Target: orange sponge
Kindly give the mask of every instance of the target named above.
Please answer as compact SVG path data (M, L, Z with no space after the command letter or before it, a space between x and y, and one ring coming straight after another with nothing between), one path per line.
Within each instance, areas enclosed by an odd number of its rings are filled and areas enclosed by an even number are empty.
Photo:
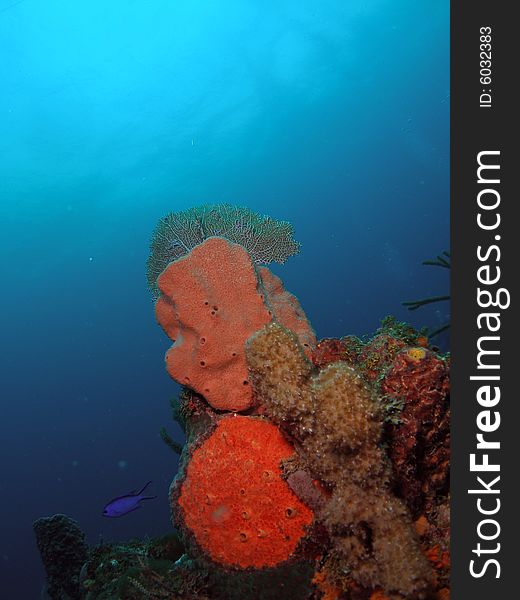
M253 403L251 387L248 380L248 370L245 358L245 342L254 333L274 318L298 334L304 347L310 348L315 341L314 334L296 298L284 290L280 280L263 267L260 278L250 256L244 248L223 238L213 237L196 247L187 255L171 263L159 276L158 283L161 294L156 303L156 318L174 344L166 355L167 370L173 379L202 395L214 409L240 412L251 407Z
M166 355L167 370L176 381L193 389L204 396L215 409L243 411L252 405L252 393L248 380L248 372L243 349L245 342L252 333L270 321L272 317L265 305L259 289L259 280L251 259L243 248L222 238L209 238L184 257L170 264L157 281L162 295L156 303L156 318L167 334L175 342Z
M180 484L178 503L183 524L194 536L198 544L214 561L224 565L245 568L262 568L275 566L291 557L313 519L313 512L300 501L281 477L280 461L293 455L293 448L272 423L258 417L226 416L221 418L212 434L193 453L187 466L184 480ZM178 498L172 498L173 506Z

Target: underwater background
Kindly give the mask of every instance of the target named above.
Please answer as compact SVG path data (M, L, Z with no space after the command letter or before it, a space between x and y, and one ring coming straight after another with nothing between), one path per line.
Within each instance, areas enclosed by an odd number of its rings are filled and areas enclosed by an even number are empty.
M164 370L164 354L171 343L155 321L144 272L150 236L160 216L204 203L235 203L292 223L303 251L274 270L299 299L319 337L374 333L385 314L434 329L449 319L449 304L434 304L409 313L401 302L449 292L448 271L420 264L449 248L449 4L447 0L320 0L240 1L178 0L122 1L0 0L0 262L2 285L0 304L2 346L0 440L0 598L40 599L44 577L32 530L33 519L62 511L78 520L90 543L166 533L171 528L166 491L177 469L177 457L157 435L163 425L181 442L181 430L171 420L169 400L179 389ZM101 514L105 502L147 483L157 499L122 519L104 519ZM435 340L444 351L450 348L447 334Z

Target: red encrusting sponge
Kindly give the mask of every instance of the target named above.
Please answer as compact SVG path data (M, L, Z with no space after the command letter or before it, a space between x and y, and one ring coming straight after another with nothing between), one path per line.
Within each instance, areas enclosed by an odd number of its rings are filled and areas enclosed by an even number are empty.
M275 425L261 418L241 416L226 416L221 418L212 434L193 452L180 487L178 502L184 525L193 535L197 543L212 560L226 566L260 569L277 565L291 558L313 519L313 512L295 496L282 476L280 462L293 454L293 448Z

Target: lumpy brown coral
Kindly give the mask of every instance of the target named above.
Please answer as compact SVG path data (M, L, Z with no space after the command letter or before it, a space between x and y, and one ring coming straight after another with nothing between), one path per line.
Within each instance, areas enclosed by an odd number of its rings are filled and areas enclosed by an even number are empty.
M436 580L436 599L449 592L449 535L450 410L449 355L442 355L430 345L427 337L407 324L399 322L394 317L386 317L380 328L372 338L363 340L349 336L339 339L325 339L318 343L312 357L315 366L322 369L331 363L338 361L354 366L373 391L383 412L385 422L383 436L384 447L392 463L393 476L391 483L393 492L405 502L412 516L425 555L435 570Z
M331 549L326 557L333 582L345 585L344 573L366 589L380 587L387 592L409 598L426 598L433 581L432 570L422 553L406 505L392 493L390 485L392 474L386 457L379 445L382 435L383 423L378 404L363 379L356 370L344 363L333 363L318 372L306 357L296 337L281 325L272 322L248 339L246 353L253 387L267 414L289 435L296 440L302 464L330 490L330 497L318 515L331 538Z

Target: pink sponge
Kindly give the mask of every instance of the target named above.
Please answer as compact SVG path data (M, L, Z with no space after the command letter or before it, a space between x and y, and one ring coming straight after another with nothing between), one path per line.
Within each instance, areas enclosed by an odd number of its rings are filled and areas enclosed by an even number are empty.
M187 255L173 262L163 271L158 280L161 295L156 303L156 316L159 323L174 343L166 355L167 370L173 379L203 395L216 410L245 411L253 405L252 390L248 380L248 371L244 350L246 339L274 318L287 327L298 326L297 334L303 334L302 342L312 346L315 341L314 334L296 298L285 291L279 279L263 267L261 279L245 248L223 238L213 237L198 245ZM269 283L265 289L262 280Z

